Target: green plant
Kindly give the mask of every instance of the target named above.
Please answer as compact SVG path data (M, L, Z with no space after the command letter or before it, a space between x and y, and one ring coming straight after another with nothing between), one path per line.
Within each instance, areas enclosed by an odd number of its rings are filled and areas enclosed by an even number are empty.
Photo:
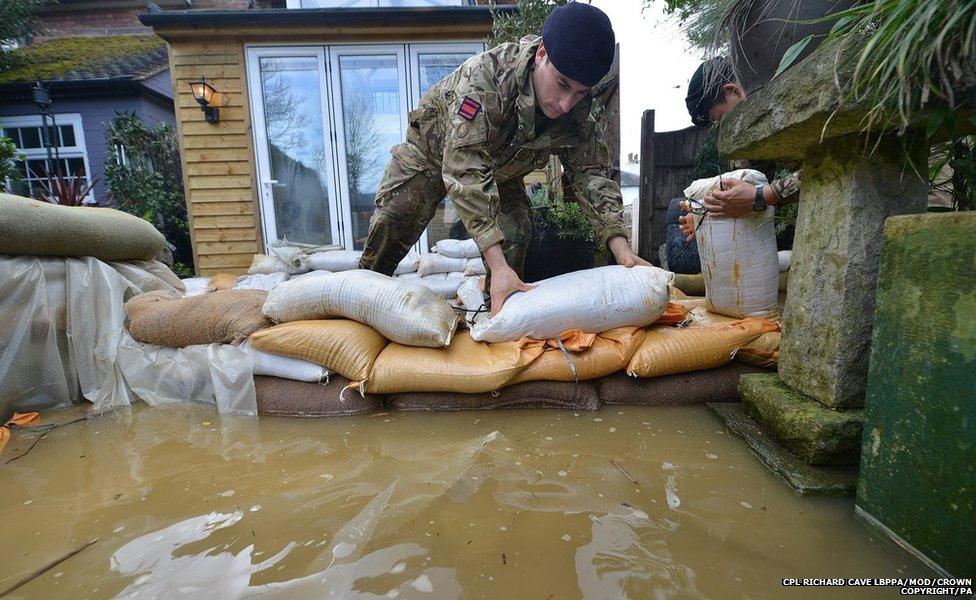
M541 186L530 199L533 212L534 227L537 235L541 237L550 228L554 228L559 239L573 240L596 241L596 235L589 218L577 202L565 201L560 194L545 186Z
M492 9L493 26L487 40L488 46L493 46L507 42L517 42L526 35L540 35L544 22L554 8L567 4L567 0L517 0L518 12L504 13Z
M176 248L174 254L176 262L192 265L192 250L190 245L188 219L176 129L166 123L154 128L141 121L134 113L117 113L115 118L106 125L106 137L109 147L114 148L114 160L107 161L105 172L111 197L119 208L153 223Z
M922 122L929 137L943 126L953 135L956 128L957 110L967 101L976 107L976 0L873 0L836 14L838 19L824 42L835 42L843 50L838 56L842 66L852 67L851 76L839 82L848 102L867 107L864 130L895 128L900 134ZM780 68L781 72L797 53L788 51ZM926 109L940 104L943 109L922 113ZM793 47L799 47L810 42L804 38Z
M37 31L36 23L34 17L39 9L50 2L50 0L3 0L0 4L0 43L6 43L28 37ZM0 68L4 67L9 61L8 53L0 47Z
M940 143L933 147L929 165L929 178L932 189L950 195L954 210L976 210L976 136L968 136L948 142Z
M44 173L43 184L35 188L34 195L35 199L54 204L77 207L84 205L98 178L86 181L84 168L80 168L73 176L65 176L61 173Z
M643 6L645 10L655 3L662 3L665 14L675 18L688 37L693 46L702 49L711 49L715 47L715 41L720 38L721 23L726 15L737 0L643 0Z
M4 137L0 137L0 189L5 189L11 183L19 181L20 177L16 165L16 160L22 160L23 156L18 150L12 139Z
M727 161L722 160L718 152L717 145L717 127L713 127L702 137L698 148L695 153L693 160L693 166L688 178L687 184L699 179L714 177L728 170L728 165Z

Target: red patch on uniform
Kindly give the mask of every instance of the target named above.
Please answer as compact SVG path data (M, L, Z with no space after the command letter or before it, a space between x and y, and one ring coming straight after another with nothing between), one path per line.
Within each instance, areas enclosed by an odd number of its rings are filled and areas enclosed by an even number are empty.
M457 114L468 121L473 120L481 109L481 104L471 98L466 96L463 100Z

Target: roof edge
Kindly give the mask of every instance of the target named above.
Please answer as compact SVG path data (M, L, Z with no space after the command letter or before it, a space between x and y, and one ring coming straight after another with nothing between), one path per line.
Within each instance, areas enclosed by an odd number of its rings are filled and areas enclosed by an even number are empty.
M340 8L284 9L218 10L183 10L163 11L150 8L150 12L139 15L139 20L143 25L155 27L186 26L195 27L202 26L213 27L310 25L321 26L345 26L394 24L401 25L447 24L460 22L479 23L491 21L493 12L512 13L518 10L516 5L488 6L472 6L383 8Z

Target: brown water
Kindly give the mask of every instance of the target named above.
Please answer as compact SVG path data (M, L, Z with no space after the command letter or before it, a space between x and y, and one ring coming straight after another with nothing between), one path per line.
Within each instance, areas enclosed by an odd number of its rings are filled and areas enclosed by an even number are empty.
M94 538L99 541L19 589L11 597L49 598L170 597L233 598L255 596L294 598L884 598L897 596L896 588L782 588L784 577L877 577L933 575L908 555L874 536L854 519L852 499L800 498L760 465L741 440L726 434L719 421L702 407L605 408L598 412L520 411L412 414L392 413L360 418L311 420L264 418L254 421L222 419L210 409L156 410L143 405L54 429L27 456L0 467L0 590ZM0 462L21 453L32 440L22 432L8 445ZM44 422L64 422L83 413L79 410L45 413Z

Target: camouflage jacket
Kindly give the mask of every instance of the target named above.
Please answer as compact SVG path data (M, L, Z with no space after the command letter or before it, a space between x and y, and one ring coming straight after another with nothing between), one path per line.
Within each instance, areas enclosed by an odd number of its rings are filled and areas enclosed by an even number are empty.
M609 178L610 158L607 146L599 137L595 122L590 115L592 99L588 95L569 113L560 118L537 124L535 96L530 76L535 54L541 40L535 36L527 36L518 43L505 43L469 59L450 75L431 87L408 117L407 143L393 147L392 152L399 165L396 174L390 168L378 194L401 184L419 171L440 171L448 194L467 229L482 251L504 239L497 217L499 204L497 183L524 176L546 164L551 154L558 155L567 171L572 185L601 242L617 235L630 237L623 223L621 195L618 185Z

